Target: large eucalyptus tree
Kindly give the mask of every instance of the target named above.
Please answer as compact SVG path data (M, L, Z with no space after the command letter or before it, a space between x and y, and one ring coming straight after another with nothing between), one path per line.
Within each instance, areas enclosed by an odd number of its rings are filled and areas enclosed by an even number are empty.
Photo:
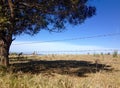
M45 30L59 32L65 29L65 23L67 23L75 25L83 23L85 19L86 19L93 16L95 14L95 10L96 10L94 6L90 6L87 4L88 0L0 0L0 53L1 65L6 66L10 65L9 64L9 57L8 59L10 44L11 46L12 41L15 40L15 36L25 33L32 35L33 35L44 29Z

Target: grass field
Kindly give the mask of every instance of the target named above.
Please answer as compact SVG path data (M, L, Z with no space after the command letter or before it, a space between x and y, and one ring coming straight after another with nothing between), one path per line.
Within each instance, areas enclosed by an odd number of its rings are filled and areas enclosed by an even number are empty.
M45 56L23 56L19 58L14 56L10 56L11 59L10 60L11 65L8 69L0 67L0 88L120 88L120 56L116 57L114 57L111 55L47 55Z

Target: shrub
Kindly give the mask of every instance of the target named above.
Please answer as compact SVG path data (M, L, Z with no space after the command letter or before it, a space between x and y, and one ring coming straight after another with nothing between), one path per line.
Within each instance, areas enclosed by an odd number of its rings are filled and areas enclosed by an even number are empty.
M104 55L102 51L101 54L102 55Z
M13 52L11 53L9 54L11 55L17 55L19 53Z
M113 53L113 57L118 57L118 51L116 49Z
M110 55L110 52L108 52L107 55Z

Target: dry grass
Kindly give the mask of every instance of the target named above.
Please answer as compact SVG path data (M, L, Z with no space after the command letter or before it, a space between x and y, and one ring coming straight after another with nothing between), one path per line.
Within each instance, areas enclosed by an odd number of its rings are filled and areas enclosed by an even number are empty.
M30 56L26 59L27 58L23 59L24 58L17 60L11 60L11 65L9 69L0 72L0 88L120 88L120 57L117 57L113 58L113 56L109 55L95 55L97 56L89 55L48 55L46 56Z

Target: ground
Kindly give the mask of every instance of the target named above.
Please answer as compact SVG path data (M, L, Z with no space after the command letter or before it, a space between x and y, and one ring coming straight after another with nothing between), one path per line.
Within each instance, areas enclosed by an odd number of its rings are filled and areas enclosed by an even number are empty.
M0 88L119 88L120 86L120 75L119 77L120 71L120 56L113 57L113 55L43 55L39 56L37 55L33 55L27 56L29 55L24 55L20 57L14 56L10 56L10 65L9 69L5 70L0 72Z

